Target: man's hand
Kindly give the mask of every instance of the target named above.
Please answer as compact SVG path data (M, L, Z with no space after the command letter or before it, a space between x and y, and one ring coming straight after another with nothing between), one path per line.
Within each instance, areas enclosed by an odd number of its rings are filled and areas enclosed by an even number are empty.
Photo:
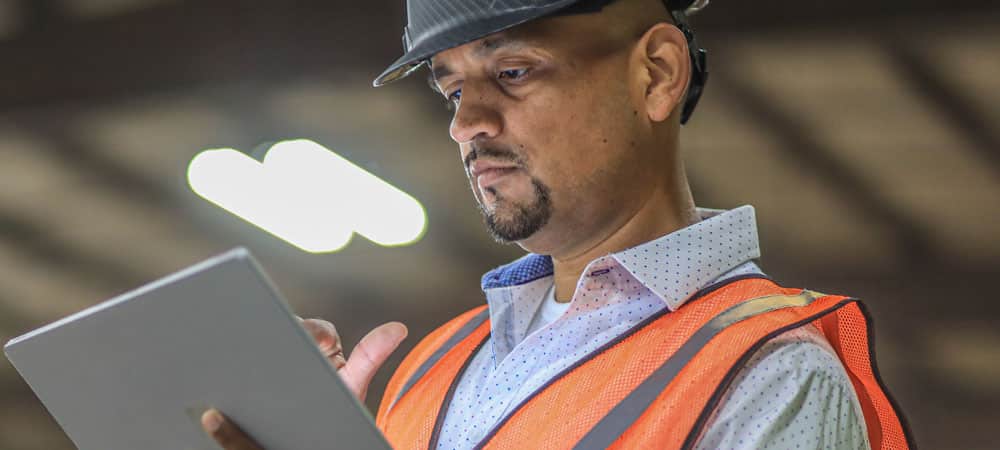
M225 450L263 450L260 446L251 439L236 425L232 422L228 420L217 409L209 409L202 414L201 421L204 430Z
M374 374L407 335L407 328L402 323L392 322L384 324L374 329L361 339L351 353L349 358L345 358L339 335L332 323L319 319L300 319L303 327L310 332L320 350L338 372L347 387L363 402L366 396L369 385Z
M374 374L407 335L407 328L402 323L392 322L384 324L372 330L356 345L349 358L345 358L339 336L333 324L324 320L298 318L305 329L309 331L320 350L336 370L351 392L362 401L365 399L368 387ZM250 438L234 423L226 418L221 412L215 409L209 409L202 414L201 421L204 430L225 450L262 450L260 446Z

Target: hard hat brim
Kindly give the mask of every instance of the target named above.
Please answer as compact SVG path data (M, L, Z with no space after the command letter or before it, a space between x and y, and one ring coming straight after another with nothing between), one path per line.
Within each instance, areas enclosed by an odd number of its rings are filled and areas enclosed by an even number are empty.
M443 27L441 31L417 39L411 49L394 62L373 81L373 86L378 87L408 76L428 62L429 58L438 53L479 39L555 12L575 3L579 0L561 0L542 7L522 8L496 14L486 18L467 21L457 21L449 26Z

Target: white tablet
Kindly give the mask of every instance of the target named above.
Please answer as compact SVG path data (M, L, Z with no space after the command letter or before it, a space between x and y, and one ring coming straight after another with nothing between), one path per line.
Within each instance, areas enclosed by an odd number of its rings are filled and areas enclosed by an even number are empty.
M246 249L237 249L11 340L4 348L6 355L70 438L82 450L189 449L217 449L217 445L201 430L200 414L210 406L220 409L266 449L390 449L385 439L375 427L368 410L350 393Z

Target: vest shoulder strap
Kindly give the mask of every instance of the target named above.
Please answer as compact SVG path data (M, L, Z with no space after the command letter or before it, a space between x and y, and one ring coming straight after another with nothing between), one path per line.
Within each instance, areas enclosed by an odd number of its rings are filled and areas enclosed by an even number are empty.
M402 396L407 392L453 347L466 338L489 318L488 309L484 304L452 319L434 331L418 343L402 362L387 386L381 402L377 417L383 418Z
M423 362L409 378L396 395L393 404L409 391L409 389L425 375L430 368L434 365L452 348L460 342L470 336L472 332L487 320L489 316L489 309L484 309L466 322L461 328L445 341L428 359ZM392 404L389 407L391 410Z

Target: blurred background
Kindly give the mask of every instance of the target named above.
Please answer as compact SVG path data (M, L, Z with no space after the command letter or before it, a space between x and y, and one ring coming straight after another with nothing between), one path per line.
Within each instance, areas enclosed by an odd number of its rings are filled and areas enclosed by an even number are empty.
M520 248L494 244L484 232L447 127L450 114L420 76L374 90L369 82L399 54L404 0L327 1L167 0L0 0L0 337L3 341L240 244L252 249L298 313L333 320L349 346L376 324L396 319L408 323L412 335L387 366L393 369L405 351L444 319L482 303L480 274L521 254ZM712 75L704 98L682 139L698 204L722 209L752 203L757 209L765 271L784 284L861 297L874 313L882 375L908 416L918 442L925 449L998 449L997 426L1000 421L1000 309L995 286L1000 274L1000 18L1000 4L993 0L753 1L718 0L693 20L700 40L710 50ZM315 256L299 250L192 194L185 177L190 159L204 148L231 147L249 151L262 142L301 137L319 142L417 198L428 212L427 235L411 247L383 248L359 237L340 252ZM0 449L53 449L73 447L6 359L0 359ZM373 385L368 404L374 408L391 370L383 369Z

